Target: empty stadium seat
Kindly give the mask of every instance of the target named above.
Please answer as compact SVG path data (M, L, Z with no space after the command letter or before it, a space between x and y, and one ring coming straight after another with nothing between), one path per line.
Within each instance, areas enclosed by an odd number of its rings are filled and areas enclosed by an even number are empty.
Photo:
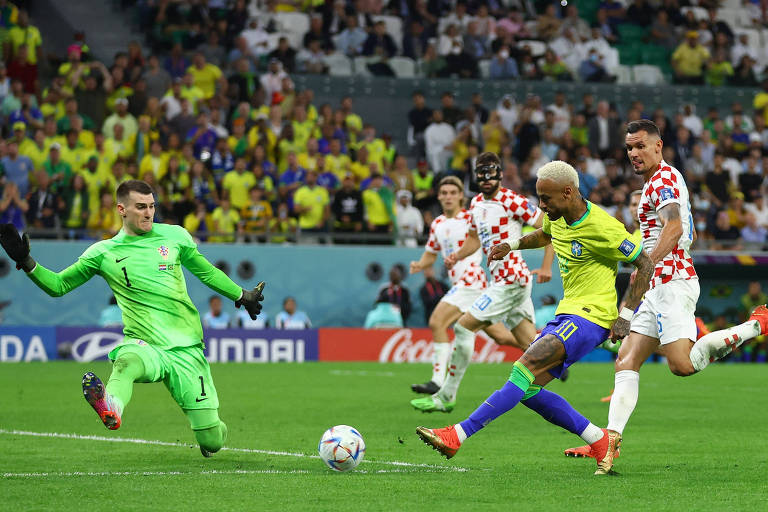
M688 7L683 7L680 9L683 16L687 16L687 12L693 11L696 20L708 20L709 17L706 9L702 7L694 6L690 6Z
M664 84L665 80L661 70L659 67L653 65L643 64L633 66L632 70L634 77L634 82L639 84L654 85Z
M619 65L614 69L614 73L617 78L616 84L629 84L633 82L633 77L632 70L629 66L623 65Z
M479 73L481 78L490 78L490 59L478 60L478 65Z
M369 76L373 76L370 72L367 67L368 63L378 59L378 57L373 58L369 57L362 56L358 56L353 59L353 67L355 75Z
M394 57L388 60L388 63L398 78L414 78L416 75L416 65L414 61L407 57Z
M338 53L333 53L324 57L324 61L328 67L328 73L332 76L352 76L353 72L352 61L345 55Z
M520 49L524 48L526 45L530 48L532 56L537 57L544 55L547 47L546 43L541 41L533 40L522 40L517 42L516 46Z

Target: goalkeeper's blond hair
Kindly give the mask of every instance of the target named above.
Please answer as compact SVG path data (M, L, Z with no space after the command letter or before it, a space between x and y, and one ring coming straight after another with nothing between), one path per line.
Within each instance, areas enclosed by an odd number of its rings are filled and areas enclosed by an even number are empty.
M579 188L579 179L578 174L572 166L566 162L558 160L547 163L537 170L537 177L540 179L548 179L562 185L571 186L576 190Z

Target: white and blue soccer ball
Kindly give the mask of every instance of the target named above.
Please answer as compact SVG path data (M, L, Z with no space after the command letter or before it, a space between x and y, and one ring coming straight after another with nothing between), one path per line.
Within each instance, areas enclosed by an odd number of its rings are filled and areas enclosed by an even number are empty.
M326 430L321 439L318 445L318 450L320 458L333 470L341 472L351 471L363 460L366 448L362 435L353 427L346 425L337 425Z

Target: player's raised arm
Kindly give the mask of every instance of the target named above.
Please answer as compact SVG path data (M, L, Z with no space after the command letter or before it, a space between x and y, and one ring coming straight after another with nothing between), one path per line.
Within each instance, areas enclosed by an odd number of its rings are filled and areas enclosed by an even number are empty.
M78 261L60 272L54 272L37 263L30 255L30 248L29 237L25 234L21 237L13 224L1 224L0 229L0 243L10 258L15 261L18 269L22 269L36 285L52 297L59 297L82 285L95 275L98 269L98 264L94 258L87 257L91 249L87 251Z
M545 253L545 258L544 263L546 263L546 258L549 257L549 265L551 266L553 258L553 253L551 245L551 237L540 228L526 235L517 240L507 243L498 244L492 247L489 253L488 262L495 260L502 260L507 254L513 250L531 249L545 247L549 248Z
M191 237L187 233L185 238L188 238L180 253L180 260L183 265L204 284L213 290L235 302L236 307L244 306L252 319L256 319L261 310L260 302L265 299L261 292L265 286L263 282L252 290L246 290L242 288L233 281L223 272L208 261L199 251Z
M552 272L551 270L554 257L554 250L551 244L551 236L550 238L550 243L544 246L544 254L541 267L532 271L532 274L537 274L537 283L542 283L550 281L552 276ZM543 227L543 220L546 215L542 214L537 217L533 227L539 229Z

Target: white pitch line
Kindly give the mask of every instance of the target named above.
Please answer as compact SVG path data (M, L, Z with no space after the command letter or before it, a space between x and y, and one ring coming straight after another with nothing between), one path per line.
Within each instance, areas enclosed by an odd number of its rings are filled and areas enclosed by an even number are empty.
M378 371L356 370L330 370L329 373L336 376L361 376L365 377L369 376L378 377L394 377L396 373L388 371Z
M134 438L110 437L91 435L83 435L71 433L40 432L0 429L0 435L10 435L64 439L85 440L106 442L139 444L159 446L189 448L193 445L187 444ZM399 461L380 461L363 459L364 463L382 464L386 465L433 470L460 472L470 471L466 468L453 466L444 466L410 463ZM253 453L265 455L287 456L301 458L308 458L319 459L319 456L302 453L256 449L225 447L222 450L244 453Z
M52 478L75 477L103 477L148 476L186 476L209 475L238 475L309 474L313 472L306 470L204 470L199 472L159 471L144 471L122 472L113 471L97 472L54 472L0 473L0 478ZM446 472L433 469L395 469L389 470L384 469L380 470L355 470L355 473L374 474L409 473L441 473Z

